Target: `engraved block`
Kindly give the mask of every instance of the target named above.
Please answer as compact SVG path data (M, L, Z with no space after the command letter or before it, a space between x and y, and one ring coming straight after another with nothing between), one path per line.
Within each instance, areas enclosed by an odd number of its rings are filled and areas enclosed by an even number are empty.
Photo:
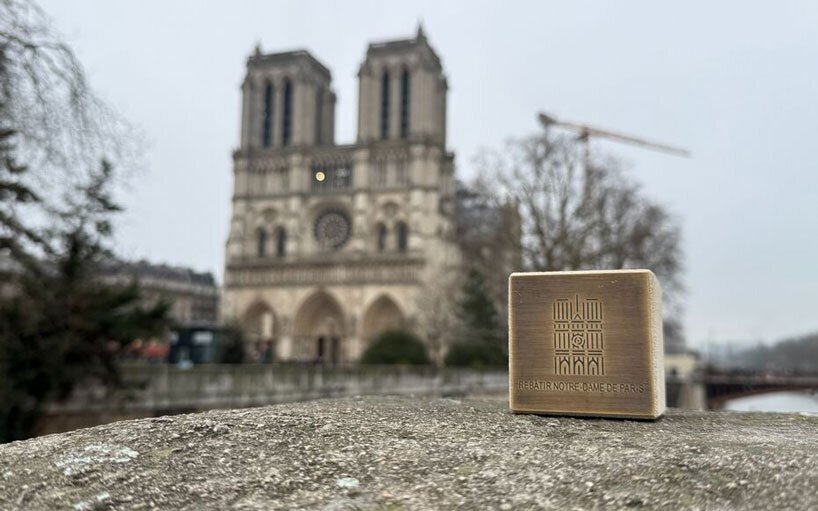
M650 270L615 270L570 272L514 273L509 278L509 384L510 407L513 412L651 419L659 418L665 410L661 289L655 275Z

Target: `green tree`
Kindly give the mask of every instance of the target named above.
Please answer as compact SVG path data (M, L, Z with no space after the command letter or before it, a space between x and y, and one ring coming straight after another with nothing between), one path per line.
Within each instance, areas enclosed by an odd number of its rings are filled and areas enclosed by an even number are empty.
M136 154L136 135L130 126L92 92L78 59L53 29L49 19L33 0L0 0L0 442L30 436L46 400L64 398L79 384L91 379L110 384L120 381L114 361L118 344L165 328L167 308L161 304L148 308L141 307L138 286L114 288L103 286L95 276L98 264L110 258L111 219L120 209L111 196L113 174L110 165L96 166L102 154L125 166ZM58 197L70 182L69 194ZM19 163L22 154L28 166Z
M389 364L412 365L428 365L430 361L425 347L421 341L411 333L400 330L382 332L372 342L361 357L361 362L365 364Z
M126 287L113 287L102 284L95 276L95 269L112 256L108 246L112 234L111 217L121 209L111 196L112 170L105 162L65 200L65 210L53 212L54 226L39 237L45 257L36 263L25 264L17 274L13 293L0 301L0 400L0 442L21 439L32 435L46 401L66 399L79 384L98 383L115 387L120 381L116 358L120 346L135 338L158 334L167 327L167 307L163 302L147 308L141 304L139 289L135 283Z
M19 209L39 203L40 198L26 181L27 173L27 167L18 163L15 159L14 130L0 127L0 256L7 256L12 264L0 268L0 278L7 283L19 265L31 265L33 261L29 248L31 244L43 242L36 230L26 225L21 219ZM0 104L0 112L4 108Z
M463 341L482 342L492 344L502 344L505 340L504 328L499 316L498 310L490 296L483 275L475 270L469 270L464 280L461 297L457 304L457 316L461 323Z
M453 344L447 353L445 359L445 365L452 367L469 367L473 368L496 367L500 367L507 366L508 362L506 353L497 345L483 342L475 342L461 341Z
M219 362L226 364L240 364L244 362L245 354L245 340L244 333L240 325L236 322L227 325L221 335L222 342L219 357Z
M504 365L506 361L506 334L496 306L491 298L482 274L475 270L470 270L464 280L461 295L456 307L456 314L460 324L456 340L449 349L445 359L446 365L475 367Z

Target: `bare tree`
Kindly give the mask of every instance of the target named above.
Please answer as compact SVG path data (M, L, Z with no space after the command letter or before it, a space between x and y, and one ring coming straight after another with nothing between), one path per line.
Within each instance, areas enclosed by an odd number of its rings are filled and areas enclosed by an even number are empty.
M672 310L678 305L681 290L682 252L680 244L680 227L666 209L645 197L637 184L623 176L615 160L584 159L582 149L576 140L559 136L547 130L535 135L509 142L504 152L486 152L479 160L481 187L490 193L495 203L515 203L520 214L521 236L509 236L505 243L518 244L525 269L535 271L638 268L650 268L660 279Z
M0 103L4 104L2 123L5 128L15 130L17 134L17 154L45 186L65 178L80 178L77 172L91 172L104 157L122 169L123 163L132 162L138 147L133 128L98 97L90 88L83 68L73 51L59 38L47 16L33 0L0 0Z
M418 319L417 332L426 344L430 358L435 365L442 367L448 344L452 339L452 332L458 328L459 324L453 310L453 304L460 286L461 274L453 269L444 269L435 270L429 282L435 283L426 287L417 297Z

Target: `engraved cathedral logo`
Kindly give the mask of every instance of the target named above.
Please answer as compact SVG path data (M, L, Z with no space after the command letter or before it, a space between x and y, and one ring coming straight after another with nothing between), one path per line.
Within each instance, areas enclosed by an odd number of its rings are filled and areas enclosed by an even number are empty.
M553 305L554 340L554 367L556 375L584 376L605 374L604 352L603 317L602 302L598 299L582 299L577 295L572 299L556 299Z

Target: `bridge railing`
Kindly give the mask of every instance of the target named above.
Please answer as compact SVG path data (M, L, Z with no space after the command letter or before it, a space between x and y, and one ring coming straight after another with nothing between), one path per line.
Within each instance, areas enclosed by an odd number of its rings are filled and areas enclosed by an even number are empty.
M702 379L706 384L729 384L762 385L798 386L818 388L818 375L778 375L756 374L714 374L706 373Z

